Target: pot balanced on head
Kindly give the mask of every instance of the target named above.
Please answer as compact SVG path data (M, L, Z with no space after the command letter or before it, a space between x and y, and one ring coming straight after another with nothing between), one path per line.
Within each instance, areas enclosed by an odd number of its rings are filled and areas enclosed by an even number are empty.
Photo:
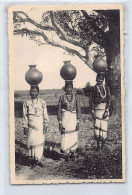
M96 73L102 72L106 72L108 69L107 63L103 58L99 57L97 57L93 63L93 68Z
M42 73L38 70L36 68L37 65L29 65L30 69L26 72L25 77L26 82L31 85L36 85L40 84L43 78L43 77Z
M73 93L73 80L76 76L77 72L75 67L69 63L71 62L69 61L65 61L64 64L61 69L60 72L61 77L65 80L65 94L61 96L59 100L58 111L58 116L59 128L61 135L61 152L62 152L68 156L70 155L75 157L78 146L78 134L80 118L80 107L79 102L77 98Z
M107 128L109 119L109 115L110 97L110 91L108 86L106 85L105 80L105 74L107 70L107 64L105 60L100 58L98 58L94 61L93 65L93 69L97 72L96 83L96 84L93 88L92 86L91 103L92 110L91 111L94 122L94 130L95 138L97 142L97 150L103 150L105 142L107 138Z
M26 72L25 78L28 84L30 84L31 88L30 89L30 94L31 98L23 104L23 124L24 132L27 136L27 145L29 153L29 158L33 159L32 160L32 168L36 166L37 165L43 166L42 162L43 152L44 146L45 134L47 130L49 118L48 117L46 103L45 101L39 98L38 99L39 89L38 84L41 82L43 77L41 72L40 71L36 69L36 65L30 65L30 69Z

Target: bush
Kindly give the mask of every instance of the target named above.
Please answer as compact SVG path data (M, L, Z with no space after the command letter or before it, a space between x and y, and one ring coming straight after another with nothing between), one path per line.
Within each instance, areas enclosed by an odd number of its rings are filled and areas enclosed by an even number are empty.
M85 95L90 96L92 87L91 86L90 82L88 82L84 88L84 91Z
M84 90L79 88L80 89L76 89L76 93L79 95L80 94L84 94Z

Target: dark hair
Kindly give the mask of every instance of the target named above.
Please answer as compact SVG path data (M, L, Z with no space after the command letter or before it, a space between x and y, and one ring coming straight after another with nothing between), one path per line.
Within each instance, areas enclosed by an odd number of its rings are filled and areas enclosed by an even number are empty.
M71 86L73 89L73 81L65 81L65 88L69 86Z
M36 88L38 92L39 94L39 87L34 85L31 85L30 91L35 88Z
M96 80L100 77L102 77L103 80L105 78L105 74L101 72L97 74L96 79Z

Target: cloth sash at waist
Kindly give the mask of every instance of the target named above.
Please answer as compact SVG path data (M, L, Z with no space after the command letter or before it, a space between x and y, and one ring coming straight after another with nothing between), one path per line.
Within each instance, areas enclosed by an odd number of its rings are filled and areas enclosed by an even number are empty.
M95 110L105 110L106 106L106 103L101 103L95 106Z
M34 146L32 147L37 147L43 144L44 142L43 126L43 118L42 116L38 117L36 117L32 115L30 115L29 118L29 125L28 123L29 132L27 140L27 146L29 147Z
M72 150L73 151L77 149L78 145L78 132L76 130L76 125L77 121L76 116L76 111L68 111L63 109L62 112L62 128L61 145L61 149L66 153Z
M62 109L62 126L65 130L66 131L72 131L76 129L76 125L77 121L76 116L76 111L68 111L64 109Z
M102 104L98 104L95 108L94 112L95 112L96 119L105 120L103 121L108 121L109 117L109 115L107 118L103 119L103 115L105 111L106 105L106 103L100 103ZM108 114L109 114L109 113L108 112Z
M29 122L28 127L34 130L38 131L43 128L43 116L37 117L33 115L30 115L28 120Z

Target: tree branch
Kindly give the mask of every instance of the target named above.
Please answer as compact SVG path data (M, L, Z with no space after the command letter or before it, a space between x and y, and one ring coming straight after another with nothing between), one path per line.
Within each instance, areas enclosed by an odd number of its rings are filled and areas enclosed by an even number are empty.
M58 47L59 47L65 50L73 55L76 55L82 60L86 63L87 61L86 56L81 55L78 51L70 48L64 45L62 45L56 42L56 44L54 41L50 41L48 37L42 32L42 36L47 43L53 46Z
M56 31L60 38L65 39L65 34L63 30L64 29L60 29L62 28L55 22L54 17L55 17L53 11L50 11L50 16L52 24L56 30Z
M32 24L38 28L42 30L47 30L54 31L56 30L52 27L48 26L43 26L40 24L31 19L25 12L21 11L15 11L12 13L17 14L22 14L27 18L25 19L21 17L21 22L28 22Z
M59 24L55 22L55 17L53 11L50 11L50 15L52 24L55 29L56 29L56 33L57 33L61 40L67 41L69 43L79 47L84 50L84 49L80 43L80 41L76 41L72 39L71 41L71 39L67 37L65 32Z
M94 36L92 37L94 41L95 42L103 47L104 46L104 42L106 42L107 37L105 33L103 32L105 31L101 31L103 30L96 25L96 20L95 19L90 17L85 10L81 10L82 13L85 18L87 19L91 26L92 29L93 27L93 31L97 33L95 34L98 34L98 37L100 34L100 38L99 39Z
M14 30L14 35L19 35L26 34L26 36L29 35L33 35L34 34L35 35L42 36L42 33L38 31L32 30L30 30L26 28L23 28L19 30Z
M22 14L27 18L23 18L19 16L21 18L21 22L26 23L24 22L28 22L32 24L36 27L42 30L47 30L56 32L60 39L68 42L69 43L79 47L84 50L84 49L80 43L80 41L71 40L71 39L67 37L64 31L60 26L60 25L56 23L54 18L55 18L53 11L50 11L50 16L53 27L49 26L43 26L40 24L31 19L25 12L21 11L14 11L14 14ZM15 29L14 32L15 35L17 33Z
M70 48L64 45L58 44L60 43L55 43L55 42L50 40L44 33L44 32L35 31L24 28L23 29L14 31L14 35L24 34L29 35L33 35L33 34L38 36L42 36L45 42L50 45L61 48L68 52L69 53L73 54L71 55L75 55L77 56L86 64L93 70L93 69L88 62L87 57L82 55L76 50Z

